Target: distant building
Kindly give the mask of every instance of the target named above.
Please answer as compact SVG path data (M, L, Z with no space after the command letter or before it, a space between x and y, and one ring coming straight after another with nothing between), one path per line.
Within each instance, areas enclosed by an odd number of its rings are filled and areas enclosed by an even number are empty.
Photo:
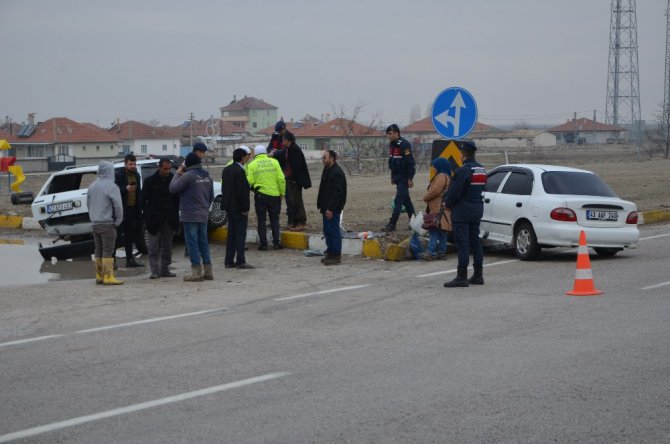
M120 140L120 152L123 154L133 153L137 156L151 156L155 157L168 156L179 156L180 143L179 139L179 135L174 129L159 127L155 127L136 121L131 120L124 122L118 122L112 125L107 131L116 137Z
M585 118L574 118L565 123L546 130L556 135L557 144L598 144L619 143L627 140L627 132L624 128L599 122Z
M489 148L510 148L553 147L557 144L555 135L545 130L512 130L508 131L498 130L493 130L489 131L475 131L469 136L475 142L478 147Z
M401 129L401 136L411 142L416 151L421 151L425 153L430 153L433 140L445 138L435 130L432 120L430 116L412 123ZM476 122L473 132L500 131L495 128L479 122Z
M17 132L14 126L10 131L0 131L0 138L5 139L12 145L14 155L17 159L17 164L23 166L24 171L49 171L49 164L75 163L75 159L78 164L89 162L96 162L102 159L111 159L117 157L119 149L119 138L105 130L90 124L83 124L64 117L51 118L43 122L35 123L34 116L29 116L28 123L21 125Z
M229 105L220 108L221 116L221 120L249 133L255 133L276 123L277 119L277 107L267 103L261 99L257 99L253 97L248 97L245 95L243 99L237 101L236 95Z
M330 121L317 125L306 125L289 129L296 137L296 142L303 150L310 151L319 151L330 149L344 155L352 154L353 148L351 143L365 145L364 149L373 150L378 149L385 154L383 147L387 140L385 133L356 122L340 118L337 118Z

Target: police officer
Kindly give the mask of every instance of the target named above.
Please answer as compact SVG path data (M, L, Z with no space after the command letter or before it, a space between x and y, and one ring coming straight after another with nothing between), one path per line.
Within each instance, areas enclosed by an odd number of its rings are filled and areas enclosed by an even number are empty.
M394 200L394 208L389 222L382 230L388 232L395 231L397 222L404 204L407 213L410 218L416 213L409 194L409 188L413 188L413 178L415 174L415 162L413 157L410 143L405 139L400 136L400 131L397 124L393 124L387 127L386 132L389 142L389 168L391 171L391 183L396 185L396 194Z
M470 284L483 285L483 252L479 236L481 219L483 215L483 205L482 194L487 178L485 168L475 160L476 145L471 141L462 141L459 148L463 165L456 170L454 178L444 197L445 208L450 208L452 212L453 235L458 254L457 276L451 281L444 283L444 287L466 287ZM473 276L468 281L467 274L470 251L472 251L474 272Z

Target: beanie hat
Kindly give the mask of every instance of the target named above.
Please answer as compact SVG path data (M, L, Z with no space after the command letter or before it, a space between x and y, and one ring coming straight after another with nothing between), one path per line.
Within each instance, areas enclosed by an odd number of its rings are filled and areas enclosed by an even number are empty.
M208 149L207 147L204 143L200 142L198 142L193 145L193 150L196 151L196 150L205 152L209 150Z
M278 132L286 128L284 121L280 120L275 125L275 126L274 130Z
M262 154L266 154L267 152L267 148L263 145L257 145L254 149L254 154L257 155Z
M385 133L387 133L387 134L392 131L395 132L399 133L400 131L400 130L397 124L390 124L386 129Z
M190 153L186 156L185 161L186 168L194 165L200 164L201 162L200 158L195 154L194 153Z

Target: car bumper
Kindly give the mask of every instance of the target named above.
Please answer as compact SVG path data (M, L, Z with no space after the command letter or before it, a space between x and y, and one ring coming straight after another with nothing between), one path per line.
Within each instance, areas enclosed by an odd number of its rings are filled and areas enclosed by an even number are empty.
M636 225L627 225L623 227L610 228L600 227L596 228L590 227L585 227L572 223L552 223L549 225L538 224L534 226L538 243L542 245L562 247L575 247L579 245L579 239L581 231L585 232L587 243L589 247L620 248L636 248L639 238L639 231Z
M92 235L92 231L91 222L86 223L68 224L45 225L45 229L48 234L54 236L75 236Z

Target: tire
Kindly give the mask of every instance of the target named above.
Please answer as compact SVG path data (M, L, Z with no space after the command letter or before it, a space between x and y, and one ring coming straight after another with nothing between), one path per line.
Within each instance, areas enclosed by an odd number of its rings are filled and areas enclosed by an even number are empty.
M618 253L622 249L616 248L615 248L593 247L595 251L599 256L608 257L612 257Z
M224 226L227 222L227 212L221 208L222 196L218 195L214 200L211 206L208 219L208 226L209 230L218 228Z
M515 229L513 244L516 256L525 261L530 261L535 260L538 258L541 249L537 241L537 237L531 224L527 222L523 222Z
M137 240L136 238L136 245L138 252L144 255L148 255L148 249L147 245L148 233L146 229L146 225L144 221L141 221L141 227L140 232L141 234Z

